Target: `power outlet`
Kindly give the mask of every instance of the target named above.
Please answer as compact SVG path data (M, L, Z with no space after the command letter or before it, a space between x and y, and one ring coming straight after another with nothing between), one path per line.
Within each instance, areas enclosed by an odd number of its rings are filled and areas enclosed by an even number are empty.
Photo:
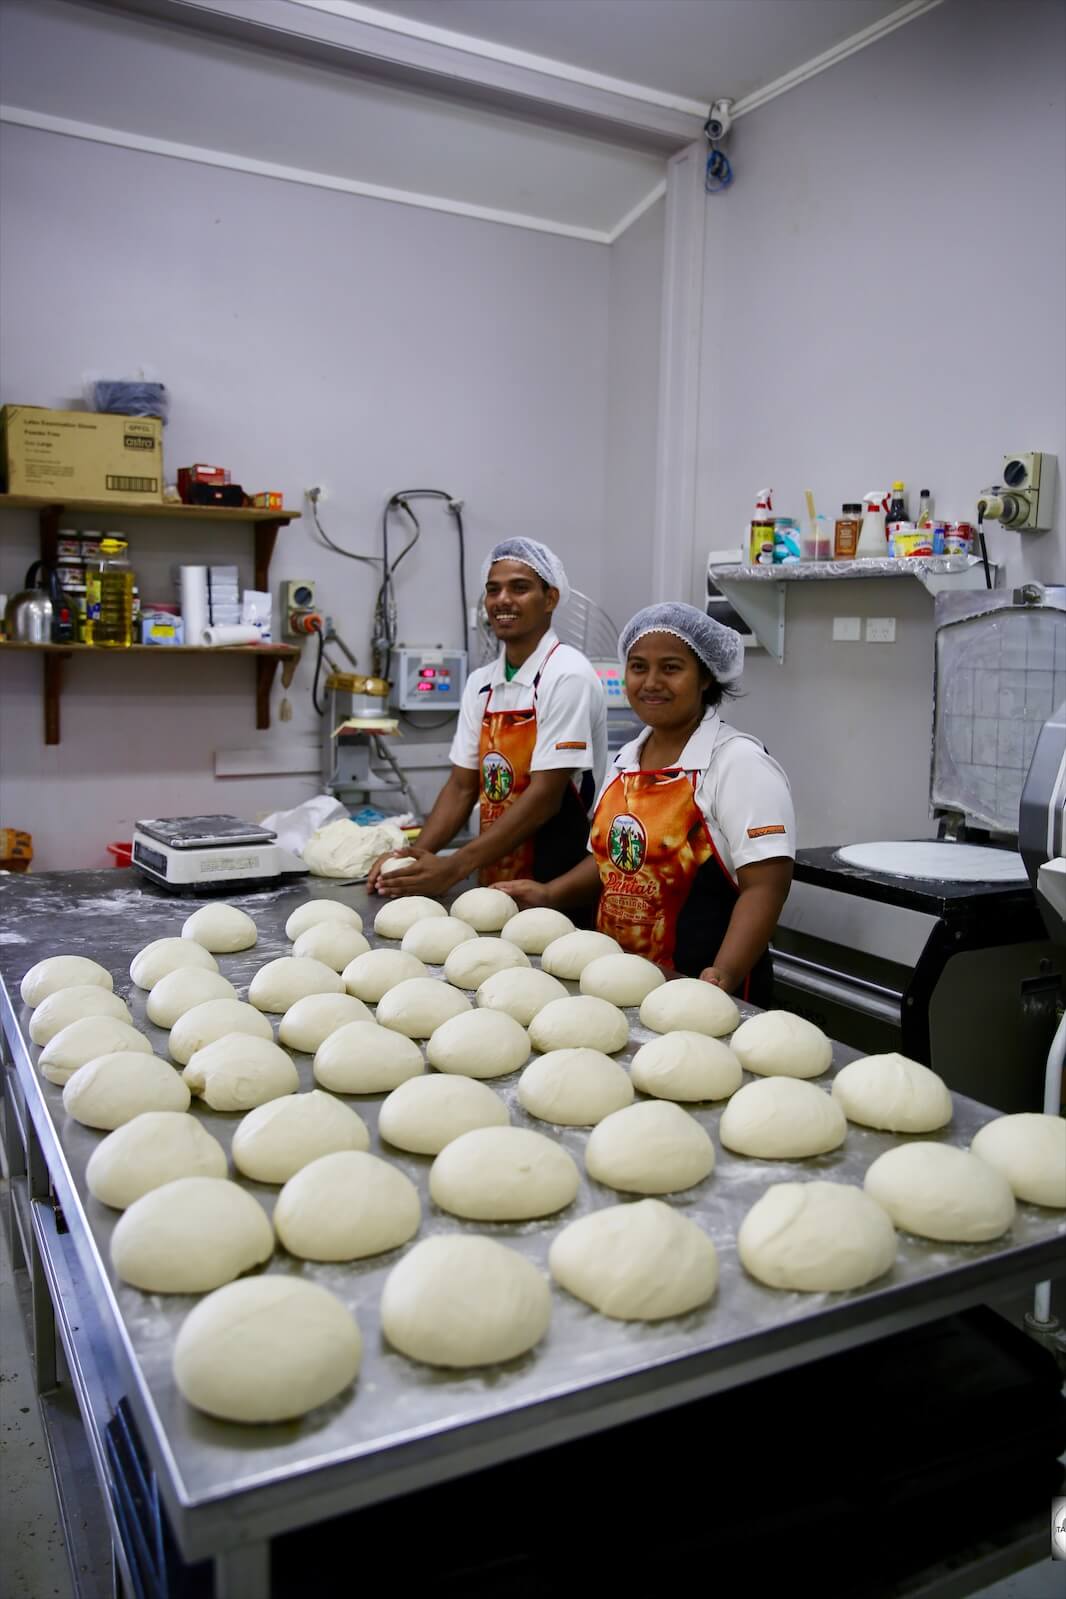
M861 621L859 617L852 617L838 616L833 618L832 639L836 641L857 642L861 640Z
M865 639L867 643L894 643L896 639L896 619L892 617L871 617L866 620L865 627Z

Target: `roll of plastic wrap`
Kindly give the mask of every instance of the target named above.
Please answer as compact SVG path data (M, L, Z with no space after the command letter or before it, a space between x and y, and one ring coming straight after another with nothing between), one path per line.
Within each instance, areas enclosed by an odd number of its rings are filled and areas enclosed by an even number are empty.
M201 637L203 645L211 647L259 644L261 636L259 630L255 626L235 624L231 625L210 625L203 628Z
M180 597L184 638L187 644L198 644L209 622L207 566L180 566Z

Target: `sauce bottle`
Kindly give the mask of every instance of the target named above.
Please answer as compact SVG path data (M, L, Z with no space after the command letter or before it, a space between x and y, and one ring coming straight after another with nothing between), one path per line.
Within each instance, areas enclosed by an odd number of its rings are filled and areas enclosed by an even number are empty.
M842 514L835 522L832 556L838 560L851 560L856 558L862 523L862 504L855 502L843 503Z

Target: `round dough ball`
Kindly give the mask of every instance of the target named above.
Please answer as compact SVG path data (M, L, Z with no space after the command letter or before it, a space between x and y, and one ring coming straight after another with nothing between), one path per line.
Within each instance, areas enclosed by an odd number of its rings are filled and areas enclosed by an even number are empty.
M212 953L233 953L256 946L257 940L257 927L251 916L237 907L226 903L219 902L207 905L192 913L183 924L181 937L194 940Z
M530 1026L531 1041L538 1051L549 1052L564 1048L589 1048L608 1054L622 1050L629 1041L628 1021L620 1009L604 999L583 995L573 996L551 1002L537 1013Z
M309 1260L339 1262L376 1255L403 1245L417 1232L421 1221L421 1206L416 1186L394 1166L366 1152L336 1152L314 1160L284 1184L274 1212L275 1229L284 1247L293 1255Z
M188 1110L191 1097L187 1086L174 1068L154 1055L121 1051L97 1057L74 1073L63 1088L63 1108L75 1121L93 1128L113 1130L146 1112L182 1113Z
M94 1015L82 1018L69 1024L53 1037L41 1052L37 1064L46 1080L62 1087L78 1069L100 1056L120 1052L135 1052L152 1055L150 1040L132 1026L113 1017Z
M573 921L561 912L548 908L531 908L520 912L508 919L501 932L501 937L513 943L527 955L541 955L551 942L575 930Z
M637 1051L632 1062L631 1073L634 1086L642 1092L661 1099L683 1102L701 1102L727 1099L740 1088L743 1074L740 1063L727 1044L702 1032L676 1031L652 1040Z
M418 921L425 918L442 918L448 915L446 908L437 901L424 896L412 895L391 900L378 911L374 923L374 931L379 937L396 940L401 940L409 929Z
M361 931L353 926L333 920L317 923L300 934L293 946L293 957L315 959L340 974L359 955L368 951L371 945Z
M317 1089L279 1097L259 1106L242 1119L234 1132L231 1149L236 1168L248 1178L263 1183L283 1184L312 1161L338 1151L365 1151L370 1146L367 1128L356 1112L334 1097Z
M510 1016L524 1027L528 1027L536 1015L554 1000L568 998L568 991L559 980L540 970L531 967L506 969L487 979L477 990L476 999L478 1006L502 1012Z
M434 1155L459 1136L477 1128L509 1125L509 1111L502 1099L482 1082L466 1077L433 1074L413 1078L392 1092L381 1106L378 1123L379 1136L397 1148L418 1154Z
M786 1077L775 1076L744 1085L730 1099L723 1112L719 1128L719 1135L723 1146L737 1153L767 1160L802 1158L823 1154L839 1147L845 1141L847 1126L843 1113L835 1100L813 1084Z
M409 855L405 856L390 856L383 861L379 869L381 875L391 875L396 872L408 870L417 864L417 857Z
M604 1315L623 1320L658 1320L685 1314L712 1298L718 1281L718 1261L714 1245L701 1228L658 1199L645 1200L603 1208L568 1225L554 1239L549 1254L549 1270L560 1285Z
M1000 1237L1012 1226L1016 1207L1010 1184L1002 1174L974 1154L943 1144L921 1142L897 1145L872 1163L863 1182L867 1193L885 1209L898 1228L923 1237L950 1242L978 1242Z
M441 1209L470 1220L519 1221L553 1214L571 1203L579 1190L579 1172L572 1158L561 1145L539 1133L520 1128L496 1126L472 1130L449 1142L433 1162L429 1180L430 1196Z
M317 897L304 902L291 912L285 924L285 936L293 942L309 928L320 923L336 922L362 932L363 925L360 914L343 902L331 898Z
M240 1000L223 999L204 1002L184 1014L174 1025L170 1033L168 1048L171 1058L180 1065L186 1065L196 1052L223 1037L237 1033L273 1041L273 1031L269 1020L256 1008Z
M124 1000L106 987L82 984L58 990L41 1002L33 1012L29 1026L29 1037L33 1043L42 1046L48 1044L54 1036L73 1021L92 1015L108 1016L132 1025L132 1016Z
M229 1112L249 1110L282 1096L297 1093L299 1086L299 1075L289 1056L273 1042L244 1033L231 1033L218 1038L195 1052L182 1074L188 1087L214 1110Z
M822 1030L805 1019L786 1011L770 1010L749 1018L738 1027L729 1043L745 1069L760 1076L782 1076L799 1079L808 1079L823 1074L832 1065L832 1043Z
M212 954L198 942L180 937L158 939L143 947L134 958L129 969L130 978L136 986L149 991L166 975L181 968L195 968L218 973L218 965Z
M304 957L288 956L269 961L254 974L248 992L249 1003L263 1011L276 1014L285 1012L300 999L313 994L345 992L345 984L339 973L320 961Z
M845 1183L814 1181L773 1184L746 1214L737 1234L738 1257L749 1274L769 1287L810 1292L829 1292L853 1289L866 1285L890 1270L896 1260L897 1242L895 1230L887 1212L863 1190Z
M235 1183L223 1178L194 1176L178 1178L146 1193L131 1203L115 1226L110 1247L112 1266L120 1280L151 1293L204 1293L227 1282L267 1260L274 1251L273 1229L265 1212L252 1195Z
M314 1076L326 1088L342 1094L374 1094L390 1091L409 1079L423 1074L425 1067L421 1051L412 1038L378 1024L371 1018L344 1025L325 1040L315 1055Z
M951 1121L953 1112L951 1095L942 1079L928 1068L897 1053L858 1058L844 1066L834 1079L832 1092L848 1120L857 1124L899 1133L925 1133L944 1127Z
M390 1344L410 1358L436 1366L463 1368L509 1361L533 1348L547 1332L552 1312L549 1285L535 1266L514 1250L484 1237L449 1235L423 1239L390 1271L381 1298L382 1329Z
M113 979L110 973L95 961L81 956L62 955L50 957L35 964L22 978L20 992L23 1002L30 1007L36 1007L53 994L61 990L78 986L100 987L109 991L113 990Z
M162 1028L171 1028L181 1016L198 1005L213 999L237 999L237 992L232 983L219 973L187 967L181 967L167 974L151 990L146 1005L146 1013L149 1021Z
M256 1277L223 1287L196 1306L183 1323L174 1345L173 1370L178 1389L192 1406L217 1418L242 1423L282 1422L301 1416L334 1398L352 1383L359 1369L363 1344L355 1318L337 1297L315 1284L281 1274Z
M470 1002L465 995L444 982L427 977L409 979L390 989L378 1004L376 1015L378 1023L412 1038L427 1039L447 1020L472 1009Z
M602 998L619 1007L638 1007L648 994L665 983L665 975L660 967L638 955L625 953L611 954L596 957L584 967L580 979L580 993Z
M211 1136L196 1117L172 1110L146 1110L116 1128L93 1151L86 1168L86 1180L90 1193L102 1203L122 1211L145 1194L183 1176L226 1178L228 1161L222 1145Z
M1035 1113L1017 1113L999 1117L982 1127L971 1142L971 1152L999 1172L1008 1182L1017 1198L1027 1202L1051 1208L1066 1208L1066 1121L1060 1116Z
M719 987L695 978L679 978L667 982L649 993L640 1006L640 1022L651 1030L664 1034L675 1031L695 1032L718 1038L733 1032L740 1023L740 1011L730 996Z
M599 1051L585 1048L563 1048L538 1057L523 1073L518 1085L518 1098L524 1109L539 1119L559 1125L591 1126L634 1101L634 1090L628 1074L621 1066Z
M541 967L548 974L566 981L578 981L585 967L596 959L610 953L621 953L621 947L616 940L608 935L592 931L578 930L561 936L548 945L543 953Z
M479 933L498 933L511 918L518 914L518 906L511 896L494 888L479 887L467 891L458 897L451 907L451 915L475 929Z
M350 1022L359 1021L373 1022L373 1014L363 1002L344 993L309 995L298 1001L284 1014L278 1032L278 1042L287 1047L313 1055L329 1036Z
M347 992L368 1004L377 1004L392 988L409 979L428 976L424 963L412 955L394 950L373 949L356 957L342 973Z
M490 977L503 970L529 968L529 959L517 946L507 943L500 938L477 938L461 943L448 955L444 963L444 978L452 985L468 991L475 991Z
M476 939L478 935L466 924L452 917L439 918L427 918L415 923L402 937L401 950L430 965L443 965L449 955L459 944Z
M427 1060L437 1071L478 1079L499 1077L515 1071L529 1059L530 1041L527 1033L513 1018L500 1011L471 1010L447 1020L431 1034L427 1050Z
M677 1105L668 1101L650 1101L633 1104L608 1116L593 1129L586 1148L586 1170L593 1179L617 1190L653 1195L681 1191L698 1184L713 1171L715 1160L712 1142L703 1127Z

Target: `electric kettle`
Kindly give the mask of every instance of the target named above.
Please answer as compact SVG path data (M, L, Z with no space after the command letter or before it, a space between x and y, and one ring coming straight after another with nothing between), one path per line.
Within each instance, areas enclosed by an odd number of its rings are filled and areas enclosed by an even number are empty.
M5 614L5 626L8 639L28 643L71 642L75 637L74 614L68 598L60 585L57 573L43 561L37 561L28 569L23 590L10 597ZM34 586L43 581L46 587Z

